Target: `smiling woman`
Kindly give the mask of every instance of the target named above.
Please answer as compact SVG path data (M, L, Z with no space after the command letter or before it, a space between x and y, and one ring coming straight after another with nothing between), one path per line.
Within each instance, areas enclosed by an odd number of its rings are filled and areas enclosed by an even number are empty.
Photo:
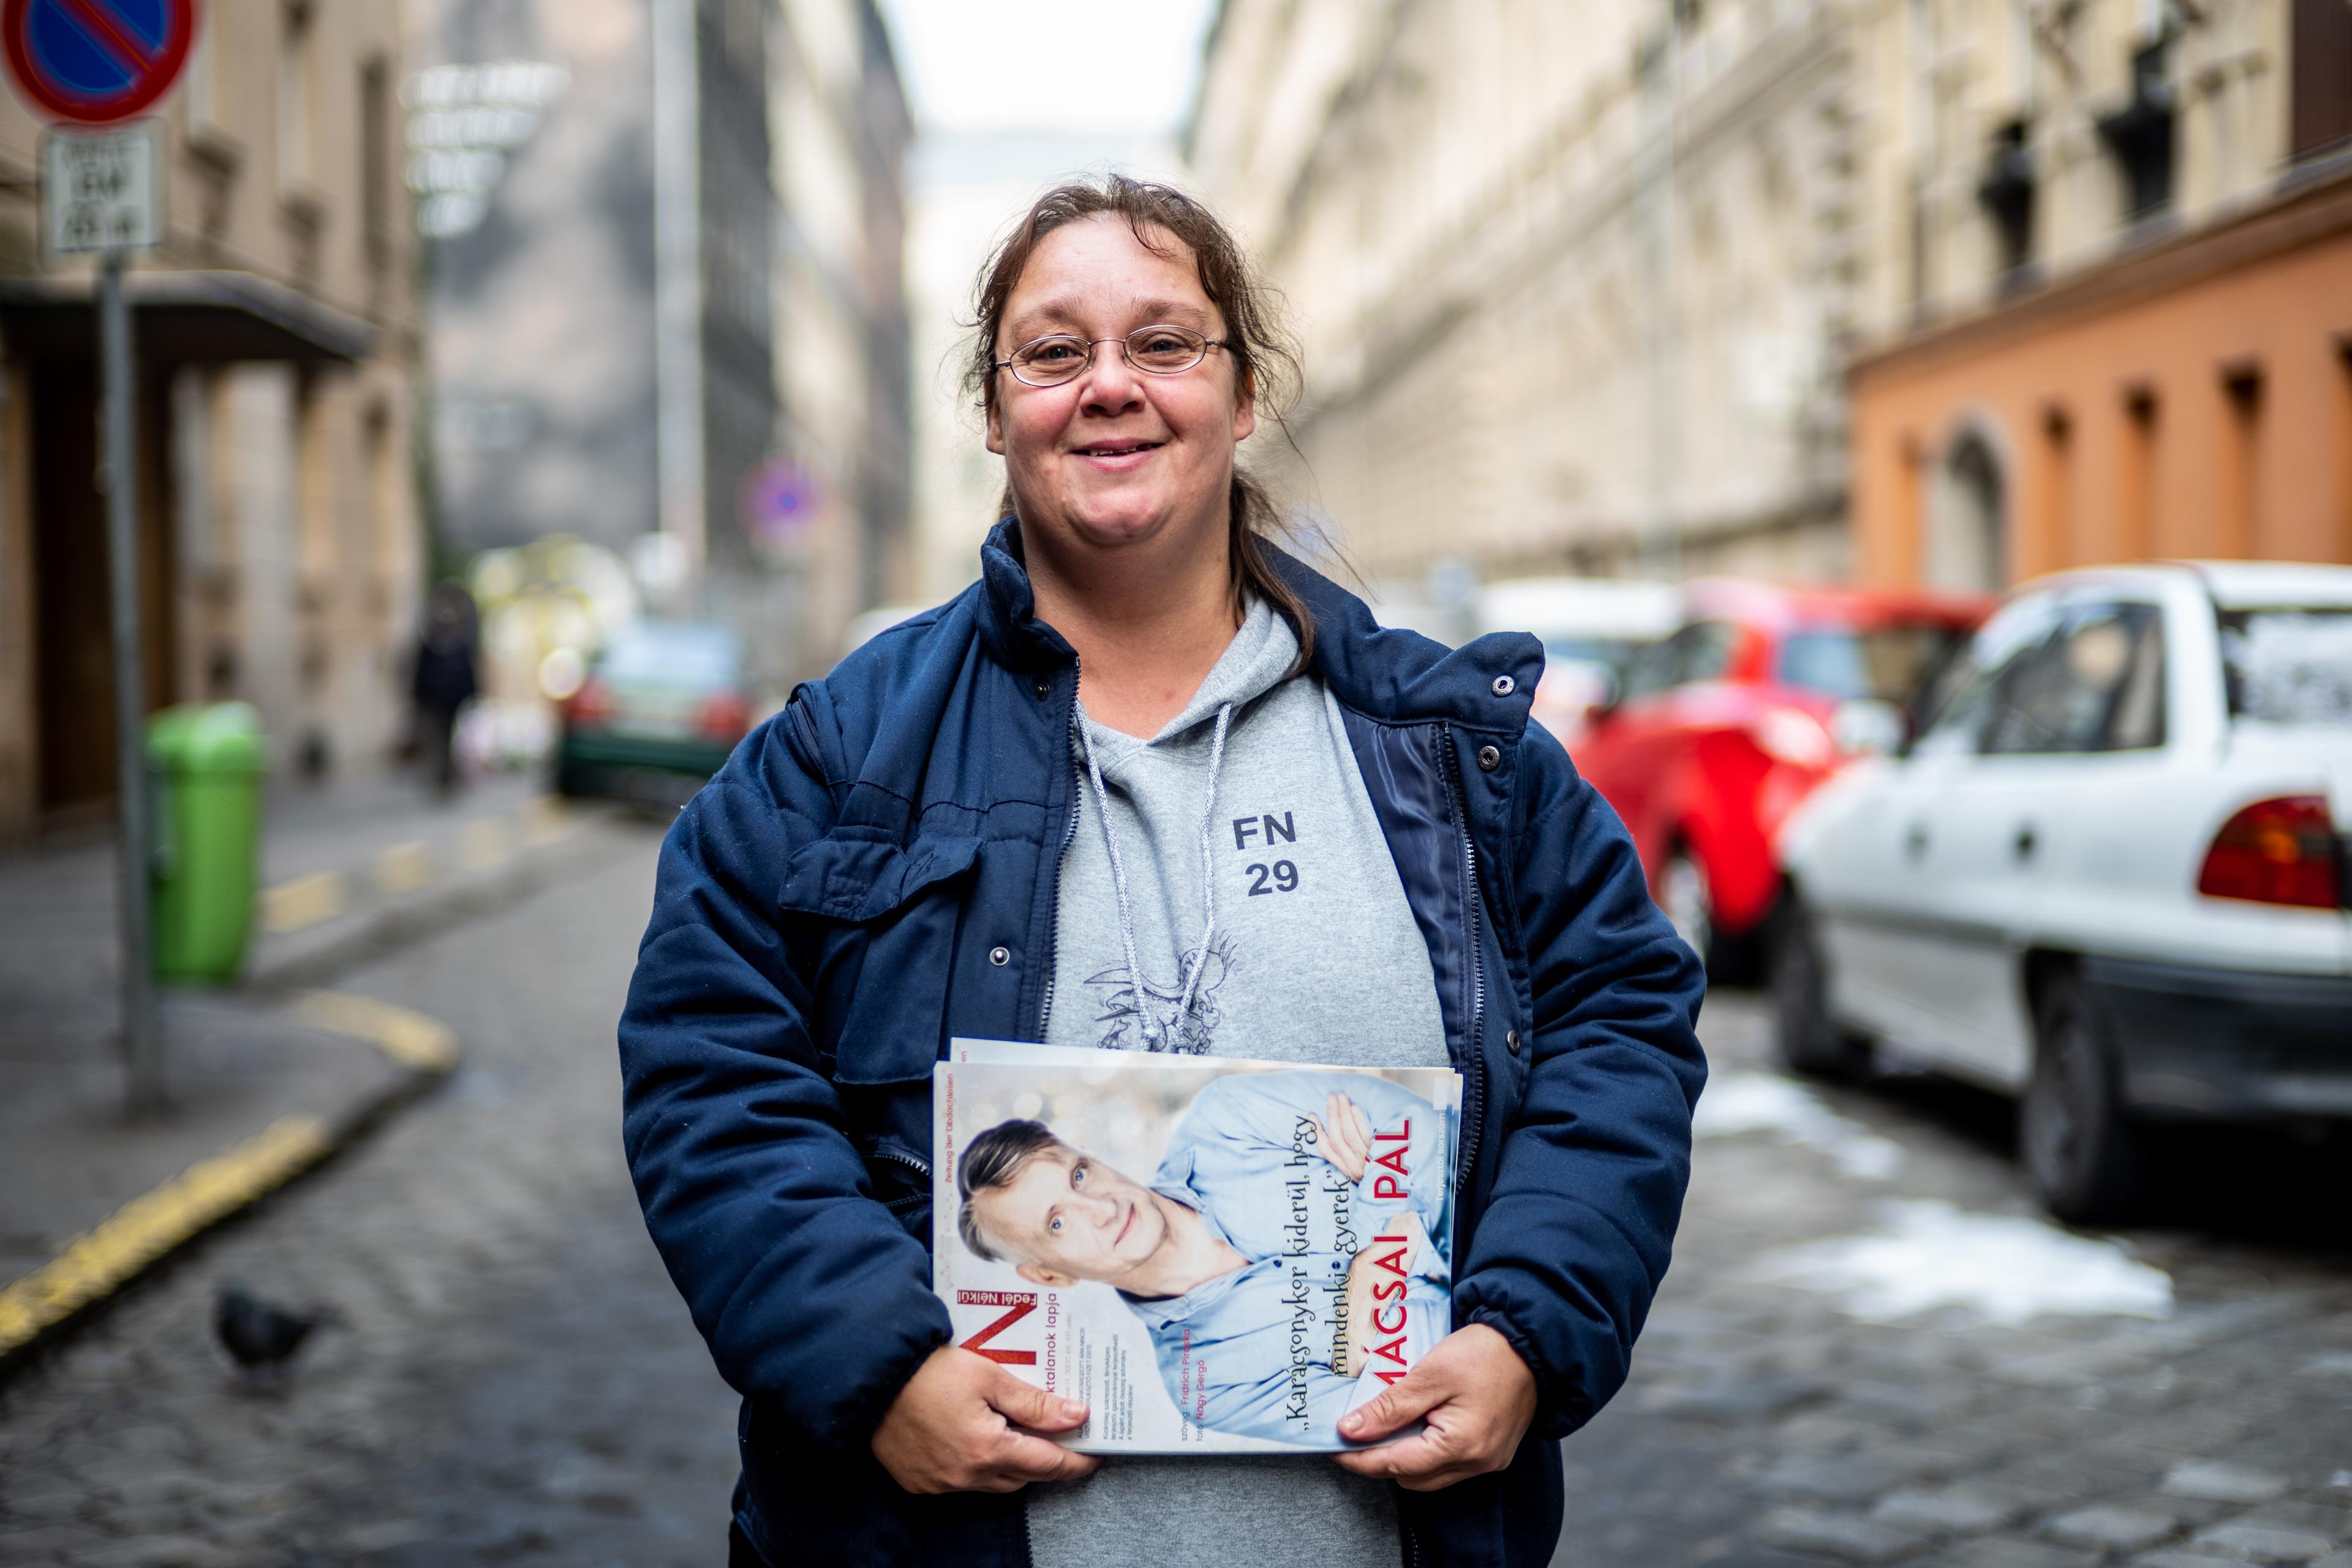
M1652 903L1630 837L1528 711L1542 663L1534 637L1497 634L1454 651L1377 625L1367 607L1279 546L1280 520L1237 452L1296 389L1297 362L1236 243L1211 213L1176 190L1113 176L1050 190L1023 214L982 278L968 381L1008 480L978 582L950 604L879 633L745 741L673 828L622 1035L628 1155L650 1227L729 1380L746 1393L736 1548L743 1564L867 1562L880 1568L1133 1568L1261 1563L1541 1568L1559 1538L1562 1472L1553 1444L1612 1397L1666 1259L1686 1175L1691 1105L1705 1073L1693 1027L1703 974ZM1465 1082L1451 1280L1454 1331L1339 1422L1338 1455L1095 1458L1050 1441L1090 1418L955 1337L933 1281L932 1068L956 1036L1351 1068L1454 1068ZM1043 1291L1087 1281L1123 1291L1215 1388L1320 1344L1318 1378L1348 1380L1345 1341L1294 1320L1276 1344L1216 1352L1223 1307L1274 1255L1214 1222L1197 1163L1185 1197L1168 1170L1139 1181L1020 1121L994 1180L964 1189L969 1234Z
M1164 584L1171 607L1191 585L1221 581L1231 625L1238 625L1250 597L1262 598L1303 631L1295 671L1312 662L1312 621L1265 553L1285 525L1264 487L1239 466L1235 447L1254 433L1260 412L1279 426L1299 384L1296 350L1240 249L1207 209L1169 187L1111 174L1098 184L1065 184L1038 199L986 265L976 295L979 326L964 381L986 416L988 449L1007 458L1007 484L999 511L1024 520L1024 542L1041 605L1065 610L1046 617L1069 636L1065 616L1084 614L1071 585L1104 568L1129 584ZM1139 690L1115 668L1090 669L1089 710L1118 730L1150 735L1181 706L1209 666L1201 662L1186 681Z

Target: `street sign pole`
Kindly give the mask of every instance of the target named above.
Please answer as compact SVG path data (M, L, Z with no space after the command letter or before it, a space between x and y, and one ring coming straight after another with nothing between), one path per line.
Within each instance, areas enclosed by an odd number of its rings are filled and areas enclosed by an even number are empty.
M123 1027L129 1107L133 1115L152 1115L164 1104L163 1062L151 956L149 897L153 846L144 743L145 701L140 616L139 491L134 427L135 360L129 308L124 294L124 252L113 247L103 253L99 273L99 331L103 387L103 447L110 587L121 832L119 870Z
M146 711L141 626L141 527L136 443L136 359L124 276L127 255L163 243L163 141L160 122L129 123L152 110L175 85L194 47L198 26L196 0L0 0L0 51L10 84L27 108L53 123L41 153L46 247L51 255L99 254L96 298L102 392L102 465L110 575L119 801L122 1032L130 1111L135 1116L153 1114L166 1102L163 1049L157 1014L149 922L154 829L144 742Z

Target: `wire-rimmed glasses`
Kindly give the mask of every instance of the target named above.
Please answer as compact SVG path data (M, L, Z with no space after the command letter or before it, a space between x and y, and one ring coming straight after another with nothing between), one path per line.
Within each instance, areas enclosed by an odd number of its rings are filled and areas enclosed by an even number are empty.
M1011 369L1016 379L1032 387L1048 388L1067 383L1084 373L1092 362L1094 346L1102 342L1118 342L1129 363L1139 371L1157 375L1178 375L1201 364L1210 348L1227 348L1225 341L1211 339L1186 328L1151 324L1119 338L1087 340L1073 334L1048 334L1021 344L1005 359L993 362L995 369Z

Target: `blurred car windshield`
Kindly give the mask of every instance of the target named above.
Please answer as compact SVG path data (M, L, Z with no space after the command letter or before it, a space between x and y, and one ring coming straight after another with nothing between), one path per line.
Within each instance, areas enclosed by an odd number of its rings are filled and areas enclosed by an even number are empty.
M1643 639L1556 637L1545 639L1545 650L1548 665L1558 665L1574 662L1602 666L1619 671L1646 643Z
M710 689L730 686L737 679L739 662L737 639L731 630L718 626L676 624L635 626L615 635L598 660L598 673L612 684Z
M2223 612L2220 617L2221 650L2231 716L2280 724L2352 725L2352 608L2279 608Z
M1969 636L1965 630L1939 624L1912 624L1862 629L1844 627L1807 629L1790 634L1780 645L1780 679L1785 684L1841 699L1873 699L1910 707L1949 667Z

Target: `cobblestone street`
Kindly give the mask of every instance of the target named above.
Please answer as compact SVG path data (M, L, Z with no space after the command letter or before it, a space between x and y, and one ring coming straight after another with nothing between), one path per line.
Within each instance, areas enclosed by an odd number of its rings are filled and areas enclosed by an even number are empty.
M1757 1000L1719 994L1704 1021L1716 1068L1680 1249L1622 1397L1565 1448L1570 1503L1562 1568L1867 1561L2012 1568L2352 1561L2352 1280L2343 1154L2252 1140L2182 1146L2172 1229L2131 1232L2121 1248L2044 1225L2011 1165L2000 1103L1913 1076L1840 1090L1799 1086L1772 1070ZM733 1463L733 1409L645 1237L618 1157L612 1029L649 895L653 829L608 822L575 876L338 976L339 986L433 1014L457 1030L467 1064L443 1092L170 1267L0 1394L0 1563L96 1568L224 1564L719 1564ZM281 1386L247 1387L212 1342L212 1296L226 1279L339 1312Z

